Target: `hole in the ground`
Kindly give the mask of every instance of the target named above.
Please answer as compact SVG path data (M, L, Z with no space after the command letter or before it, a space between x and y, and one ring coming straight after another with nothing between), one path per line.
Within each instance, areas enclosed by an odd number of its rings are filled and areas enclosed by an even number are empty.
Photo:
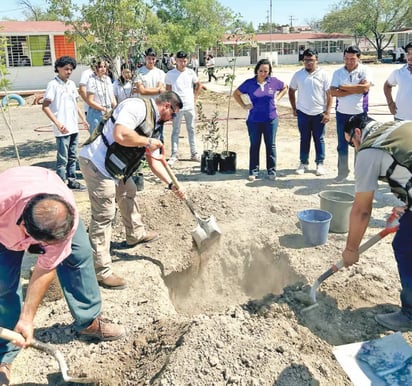
M186 270L168 275L165 279L165 283L169 290L172 302L178 312L191 315L203 313L223 311L228 307L246 302L252 299L258 299L268 294L280 294L286 286L304 279L294 271L290 264L288 255L282 251L277 251L271 246L254 245L248 242L247 246L241 246L225 245L224 249L217 247L199 256L199 260Z

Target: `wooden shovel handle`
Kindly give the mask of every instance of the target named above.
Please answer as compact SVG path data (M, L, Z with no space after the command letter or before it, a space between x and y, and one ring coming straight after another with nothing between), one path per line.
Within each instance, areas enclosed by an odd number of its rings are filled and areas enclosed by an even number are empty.
M15 331L2 327L0 327L0 337L3 339L10 341L20 341L24 342L25 340L25 338L19 333Z

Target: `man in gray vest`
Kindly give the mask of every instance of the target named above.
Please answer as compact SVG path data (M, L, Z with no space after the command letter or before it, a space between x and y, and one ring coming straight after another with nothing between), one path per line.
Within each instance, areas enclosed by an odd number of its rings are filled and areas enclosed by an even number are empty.
M374 319L384 327L397 331L407 331L412 329L412 240L410 236L410 232L412 225L412 214L411 210L412 202L412 138L410 134L412 130L412 121L380 123L361 115L350 117L345 126L345 138L349 144L355 148L357 152L355 167L355 198L350 215L349 231L345 249L342 254L346 268L359 260L358 249L369 222L372 209L374 194L378 187L378 180L388 182L392 192L405 204L394 209L399 219L399 227L392 244L397 264L402 287L401 296L401 307L399 311L387 314L377 314Z
M153 99L145 100L138 98L129 98L121 102L114 110L112 116L98 127L80 151L79 164L88 188L89 197L91 205L91 219L89 227L89 236L93 250L95 268L98 281L101 286L111 289L122 289L126 287L126 283L124 279L113 273L111 266L112 261L110 253L111 231L112 224L115 214L115 206L117 201L126 233L126 240L123 247L130 248L142 243L146 243L156 240L159 236L156 232L145 229L141 216L138 212L137 197L137 188L131 176L136 171L144 157L146 150L158 153L163 144L159 139L160 129L164 122L171 120L183 105L179 96L173 92L166 92ZM159 160L148 157L147 161L153 173L175 191L178 197L183 198L185 193L174 188L165 168Z

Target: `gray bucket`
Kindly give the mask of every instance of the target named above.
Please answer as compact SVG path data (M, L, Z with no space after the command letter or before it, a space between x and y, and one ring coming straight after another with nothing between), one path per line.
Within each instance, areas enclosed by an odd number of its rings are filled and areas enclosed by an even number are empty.
M324 191L319 193L320 201L320 209L328 211L333 215L330 226L330 232L337 233L344 233L348 232L349 228L349 217L353 202L354 202L354 195L344 192L329 190L331 191Z
M306 210L299 211L297 215L300 222L303 236L305 243L312 246L321 245L325 244L327 240L330 224L332 217L331 213L323 210L315 209L308 209Z

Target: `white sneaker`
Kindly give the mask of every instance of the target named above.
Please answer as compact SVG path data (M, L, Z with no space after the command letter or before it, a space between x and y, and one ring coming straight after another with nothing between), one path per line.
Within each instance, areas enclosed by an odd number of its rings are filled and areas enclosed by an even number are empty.
M300 175L304 174L307 169L308 171L308 164L300 163L300 166L296 170L296 174Z
M167 162L170 165L168 166L173 166L178 160L179 159L175 156L171 156Z
M325 174L325 170L323 165L324 164L320 163L318 165L317 163L316 174L318 176L320 176Z
M201 161L201 157L196 153L194 154L192 154L190 160L191 158L191 162L192 161L200 162Z

